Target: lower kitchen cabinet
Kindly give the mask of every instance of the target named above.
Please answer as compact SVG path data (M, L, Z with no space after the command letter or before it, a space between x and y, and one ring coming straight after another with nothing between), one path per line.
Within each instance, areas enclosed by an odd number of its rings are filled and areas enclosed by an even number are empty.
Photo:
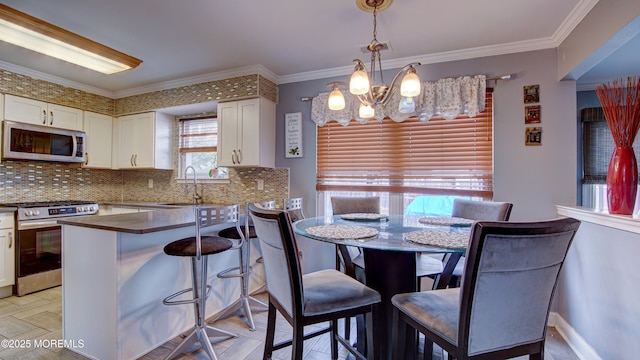
M14 229L13 225L14 223L14 215L11 211L11 213L0 214L0 260L1 258L0 267L0 287L9 286L15 284L15 252Z

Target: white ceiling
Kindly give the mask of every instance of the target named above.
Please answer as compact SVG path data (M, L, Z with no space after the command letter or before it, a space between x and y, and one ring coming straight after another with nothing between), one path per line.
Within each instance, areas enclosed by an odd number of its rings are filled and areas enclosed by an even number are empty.
M278 83L283 83L348 74L352 69L352 59L359 57L368 62L368 55L360 52L359 48L372 40L372 15L358 9L354 0L301 1L297 0L262 1L252 0L48 0L3 0L4 4L143 60L138 68L114 75L104 75L1 42L0 47L0 67L48 75L106 95L118 97L144 92L160 87L172 87L181 82L221 79L240 72L256 73L256 68ZM448 1L426 0L398 0L378 15L378 40L391 42L391 50L383 52L384 68L400 67L410 60L429 63L557 47L598 0L464 0Z

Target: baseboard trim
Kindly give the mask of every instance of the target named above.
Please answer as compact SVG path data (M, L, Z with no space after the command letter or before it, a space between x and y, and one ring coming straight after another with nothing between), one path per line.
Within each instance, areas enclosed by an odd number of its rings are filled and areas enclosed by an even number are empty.
M582 336L575 331L568 322L555 312L551 312L548 321L548 325L555 327L557 331L581 360L602 360L595 350L586 342Z

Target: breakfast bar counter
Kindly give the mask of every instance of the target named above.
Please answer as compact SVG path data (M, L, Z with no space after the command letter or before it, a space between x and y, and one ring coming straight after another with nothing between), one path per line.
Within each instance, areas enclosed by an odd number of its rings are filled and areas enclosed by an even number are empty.
M136 359L193 327L193 309L188 306L165 306L162 302L163 298L180 290L191 287L191 273L188 260L164 254L163 247L174 240L195 235L193 207L178 208L113 215L79 217L62 220L63 333L64 343L83 345L69 349L87 357L97 359ZM238 265L238 252L230 250L210 256L208 272L210 276L211 294L207 301L207 319L234 302L239 296L239 282L234 279L218 279L215 274L225 269ZM264 270L256 261L261 252L254 241L251 262L253 270L250 280L250 291L256 291L265 285ZM209 230L214 231L229 225L220 225Z

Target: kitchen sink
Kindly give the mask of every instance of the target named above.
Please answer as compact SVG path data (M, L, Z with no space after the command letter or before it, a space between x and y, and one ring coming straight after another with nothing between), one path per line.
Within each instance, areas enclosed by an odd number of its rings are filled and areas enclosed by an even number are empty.
M191 202L177 202L175 203L160 203L157 205L175 206L191 206L195 205ZM197 204L200 205L202 204Z

